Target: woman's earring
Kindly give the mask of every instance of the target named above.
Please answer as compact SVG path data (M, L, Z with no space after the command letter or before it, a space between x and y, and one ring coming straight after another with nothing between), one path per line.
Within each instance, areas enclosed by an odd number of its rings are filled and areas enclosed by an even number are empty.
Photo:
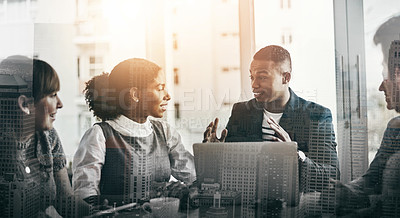
M18 105L21 110L22 111L26 114L29 115L30 113L29 103L27 103L31 100L24 95L22 95L18 97Z

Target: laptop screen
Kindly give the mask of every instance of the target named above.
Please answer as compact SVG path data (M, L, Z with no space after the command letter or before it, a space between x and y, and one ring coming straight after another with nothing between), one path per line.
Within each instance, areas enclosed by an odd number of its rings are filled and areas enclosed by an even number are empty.
M241 203L245 205L258 204L265 205L272 200L280 200L285 202L289 206L296 206L299 202L299 190L297 146L296 142L238 142L233 143L199 143L193 145L197 178L199 185L205 186L213 184L222 191L229 191L241 193L242 199Z

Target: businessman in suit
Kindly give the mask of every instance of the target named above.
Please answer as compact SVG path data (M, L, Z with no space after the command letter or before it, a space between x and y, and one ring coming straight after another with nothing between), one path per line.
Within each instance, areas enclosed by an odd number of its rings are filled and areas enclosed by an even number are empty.
M339 179L339 166L336 149L335 137L331 113L329 109L315 103L299 97L290 89L289 84L292 70L290 53L285 49L274 44L261 49L254 56L250 68L250 77L254 98L248 101L235 103L227 126L222 132L220 138L215 137L218 123L218 118L209 125L204 133L204 142L216 142L220 141L235 142L276 141L295 141L298 145L298 151L300 175L300 190L304 193L308 192L328 190L329 179Z

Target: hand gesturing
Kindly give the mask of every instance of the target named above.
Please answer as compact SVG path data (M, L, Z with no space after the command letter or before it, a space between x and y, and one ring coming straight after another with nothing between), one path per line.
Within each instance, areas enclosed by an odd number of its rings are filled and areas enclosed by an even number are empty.
M222 130L220 138L217 138L216 133L216 132L218 125L219 119L217 118L216 117L215 121L210 123L206 129L204 133L204 136L203 143L210 142L224 142L227 135L227 129Z
M270 117L267 119L267 123L270 125L271 129L273 129L278 137L272 136L273 138L273 140L282 142L291 142L291 139L289 135L272 117Z

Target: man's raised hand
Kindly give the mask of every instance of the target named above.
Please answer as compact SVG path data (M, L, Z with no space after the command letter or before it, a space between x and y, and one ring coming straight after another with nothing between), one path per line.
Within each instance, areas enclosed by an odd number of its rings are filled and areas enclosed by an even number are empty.
M220 138L217 138L216 131L218 126L219 120L220 119L216 118L215 121L210 123L207 127L204 133L203 143L212 142L224 142L226 138L227 134L227 129L222 130Z

